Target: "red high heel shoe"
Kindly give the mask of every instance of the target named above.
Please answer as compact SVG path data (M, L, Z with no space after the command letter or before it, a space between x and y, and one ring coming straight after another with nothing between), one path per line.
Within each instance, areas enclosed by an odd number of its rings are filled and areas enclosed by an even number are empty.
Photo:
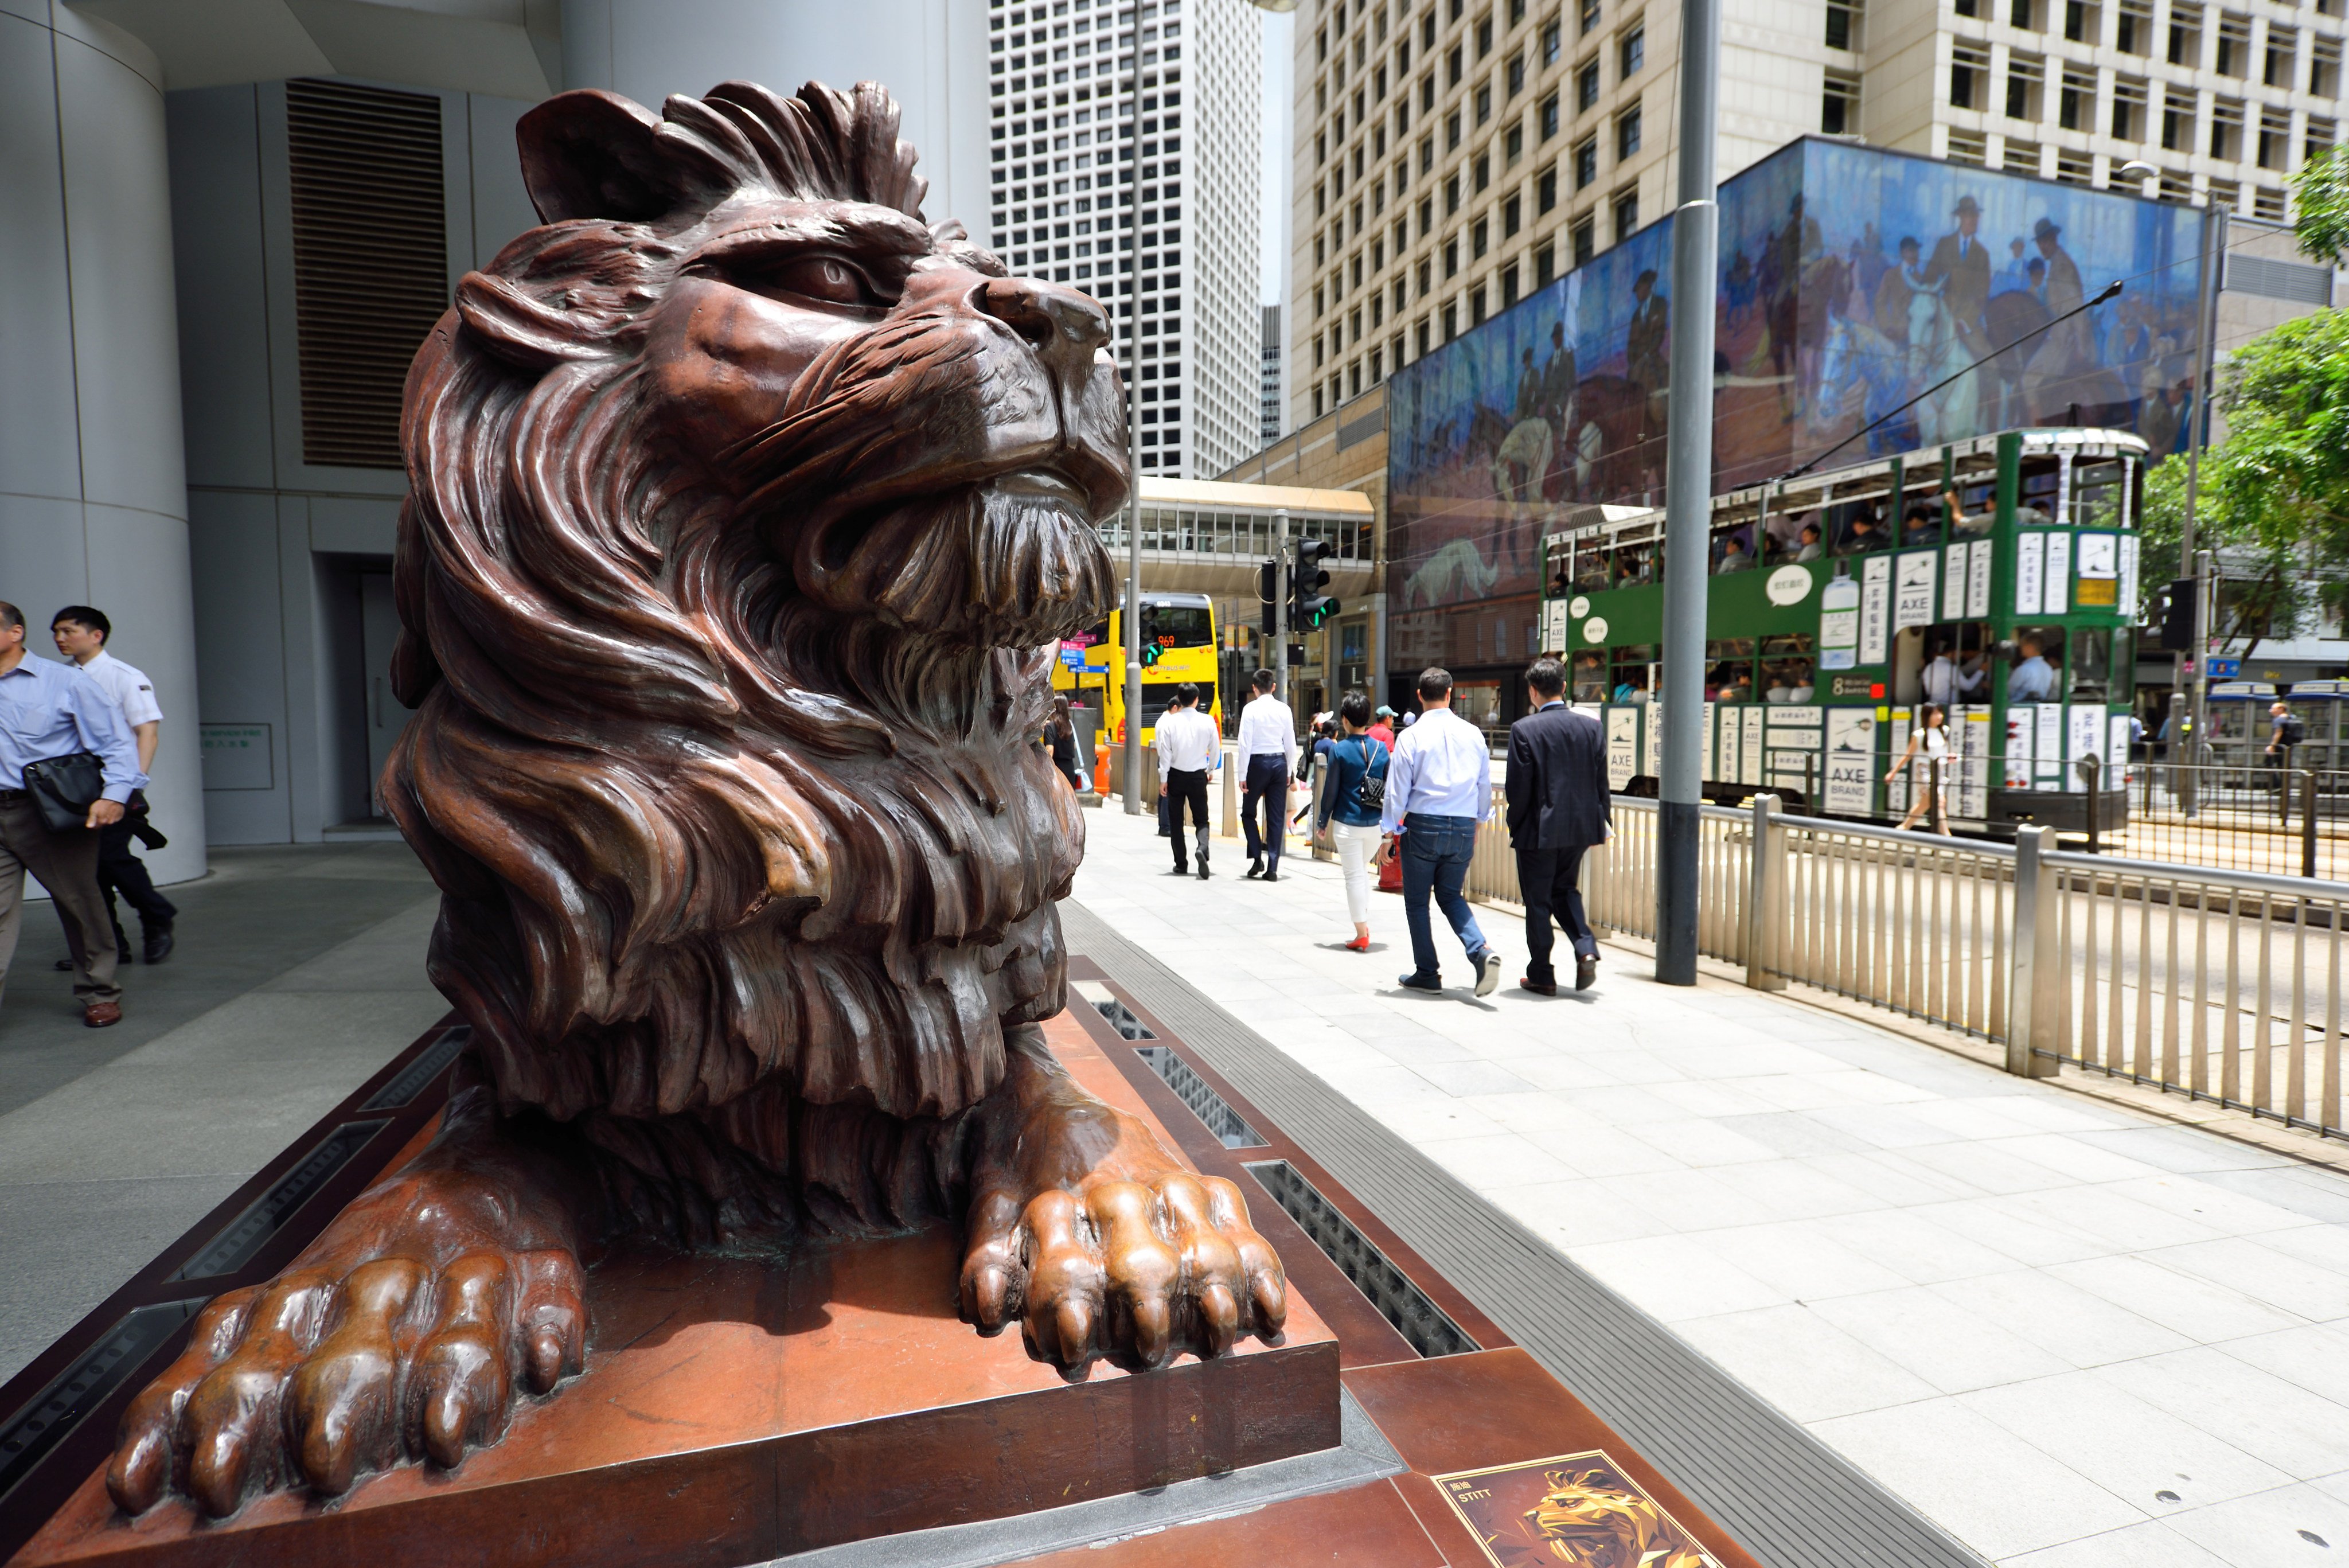
M1367 938L1359 938L1343 944L1346 950L1360 952L1366 952L1370 950L1371 943Z

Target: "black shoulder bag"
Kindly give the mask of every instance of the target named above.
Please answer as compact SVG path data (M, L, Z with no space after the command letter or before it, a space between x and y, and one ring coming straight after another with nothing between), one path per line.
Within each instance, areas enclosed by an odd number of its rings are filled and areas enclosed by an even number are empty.
M29 763L24 768L25 785L46 826L54 833L84 828L91 805L100 797L104 787L102 759L93 753L80 753Z
M1386 782L1386 772L1382 766L1373 774L1368 738L1357 737L1364 756L1364 775L1356 787L1357 799L1365 810L1377 811L1381 810ZM1389 755L1382 746L1378 761L1384 763Z

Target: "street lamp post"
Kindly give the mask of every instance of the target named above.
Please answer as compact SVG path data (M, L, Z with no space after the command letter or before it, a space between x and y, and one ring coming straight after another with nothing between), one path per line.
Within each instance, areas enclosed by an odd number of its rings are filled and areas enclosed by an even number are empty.
M1657 881L1656 978L1666 984L1693 985L1696 981L1704 652L1712 473L1714 306L1718 223L1713 160L1720 46L1720 0L1682 0L1678 171L1679 199L1672 229L1672 279L1661 679L1662 720Z

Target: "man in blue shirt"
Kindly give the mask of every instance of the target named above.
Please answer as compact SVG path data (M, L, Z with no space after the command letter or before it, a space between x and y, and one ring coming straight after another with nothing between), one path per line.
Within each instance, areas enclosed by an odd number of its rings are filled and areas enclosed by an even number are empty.
M75 993L83 1005L85 1024L101 1028L119 1022L121 991L115 979L119 957L108 912L97 881L99 828L120 820L130 794L146 784L129 726L116 704L80 669L26 656L25 618L18 607L0 601L0 986L17 944L25 873L29 869L51 893L66 922L76 967ZM79 827L53 832L26 789L26 766L78 753L95 753L102 763L103 787Z
M2010 703L2042 702L2052 699L2055 684L2054 671L2044 657L2044 643L2036 635L2025 635L2019 639L2020 659L2009 674L2006 698Z
M1490 750L1482 732L1451 711L1452 676L1441 667L1424 670L1416 685L1423 715L1399 737L1391 760L1382 805L1381 826L1391 838L1400 834L1403 892L1415 969L1399 980L1405 989L1439 992L1442 987L1429 909L1431 892L1461 940L1476 971L1475 994L1487 996L1497 985L1502 959L1485 940L1462 891L1480 823L1491 818L1493 793Z

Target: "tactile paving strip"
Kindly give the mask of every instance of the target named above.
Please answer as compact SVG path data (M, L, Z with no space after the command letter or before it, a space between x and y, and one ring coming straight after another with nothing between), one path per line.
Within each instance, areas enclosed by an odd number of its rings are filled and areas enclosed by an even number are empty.
M1986 1568L1985 1562L1550 1246L1534 1236L1196 990L1194 985L1071 898L1060 904L1068 952L1088 955L1347 1188L1756 1556L1794 1568Z

